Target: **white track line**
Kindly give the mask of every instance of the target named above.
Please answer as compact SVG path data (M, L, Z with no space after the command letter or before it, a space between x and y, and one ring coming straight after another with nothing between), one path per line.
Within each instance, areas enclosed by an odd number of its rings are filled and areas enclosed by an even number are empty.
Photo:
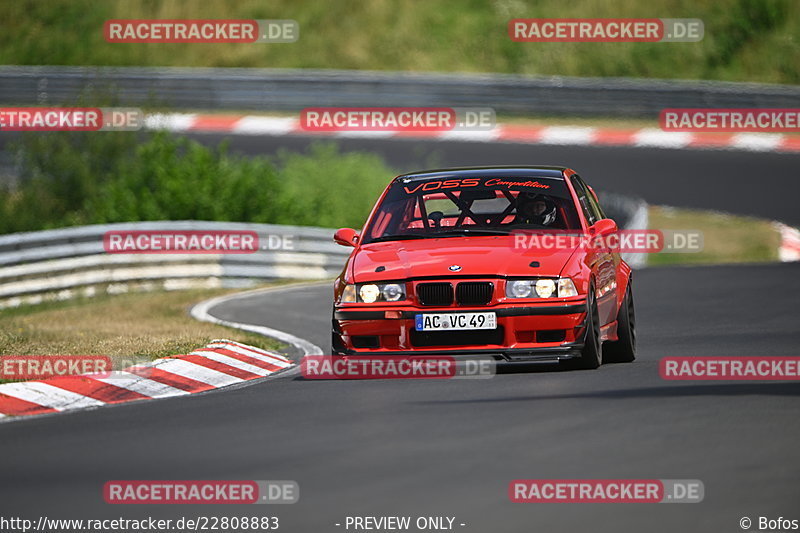
M320 355L324 353L320 347L306 340L283 331L263 326L241 323L219 319L210 314L210 309L223 303L240 298L250 297L255 294L297 289L306 286L318 284L300 284L282 287L271 287L227 295L200 302L191 309L190 314L197 320L214 323L256 333L265 336L270 337L293 346L300 350L303 355Z
M279 354L253 346L240 343L239 342L227 339L214 339L206 346L213 346L219 344L221 345L236 346L250 352L255 352L262 355L280 359L283 361L290 361L287 358Z

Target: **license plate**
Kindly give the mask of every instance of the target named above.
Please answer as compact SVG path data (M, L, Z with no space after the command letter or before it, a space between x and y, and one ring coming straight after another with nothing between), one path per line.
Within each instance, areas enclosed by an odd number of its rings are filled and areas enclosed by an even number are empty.
M415 317L415 330L420 331L469 330L474 330L497 329L496 312L477 312L475 313L463 313L417 314Z

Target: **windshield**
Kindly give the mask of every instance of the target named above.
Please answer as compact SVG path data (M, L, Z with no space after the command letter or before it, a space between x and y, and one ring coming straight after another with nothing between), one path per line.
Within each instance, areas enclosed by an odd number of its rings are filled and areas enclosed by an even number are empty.
M451 178L399 181L394 183L373 216L365 233L364 242L477 235L506 235L515 230L555 229L560 230L580 230L580 222L571 197L563 179L538 177L534 178L509 178L483 177L479 178Z

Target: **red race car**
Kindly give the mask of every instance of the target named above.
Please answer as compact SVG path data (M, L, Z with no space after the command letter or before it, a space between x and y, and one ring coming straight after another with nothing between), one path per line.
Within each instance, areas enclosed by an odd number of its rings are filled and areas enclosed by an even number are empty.
M335 283L332 328L333 355L471 355L489 356L505 362L564 362L571 367L595 369L605 361L626 362L635 358L635 323L630 267L611 247L588 245L585 237L598 238L617 233L617 223L606 217L593 190L571 169L560 167L520 167L516 166L433 170L400 175L390 183L373 209L361 233L349 228L337 230L334 241L355 248Z

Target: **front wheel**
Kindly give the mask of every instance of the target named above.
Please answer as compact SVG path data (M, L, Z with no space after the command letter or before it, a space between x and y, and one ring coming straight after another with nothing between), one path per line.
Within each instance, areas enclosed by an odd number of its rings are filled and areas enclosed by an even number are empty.
M618 340L606 343L605 352L607 356L607 361L614 362L630 362L634 361L636 348L635 315L634 303L630 279L627 289L617 317L618 329Z
M331 323L332 321L331 338L331 355L345 355L346 346L345 346L341 336L337 331L337 326L335 318L332 316Z
M581 357L574 361L574 368L591 370L599 368L603 362L603 344L601 340L599 317L594 287L591 286L587 299L587 308L586 329L584 341L584 346L581 352Z

